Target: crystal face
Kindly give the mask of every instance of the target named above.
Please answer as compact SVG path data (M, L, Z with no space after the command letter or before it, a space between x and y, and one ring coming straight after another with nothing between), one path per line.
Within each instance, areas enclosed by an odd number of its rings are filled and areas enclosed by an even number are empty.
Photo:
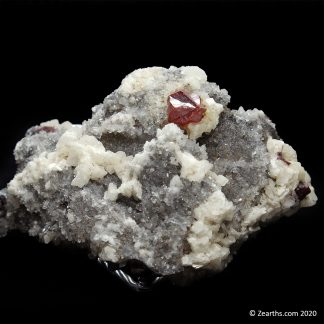
M295 190L295 194L296 193L299 200L302 201L307 195L311 193L311 189L307 186L304 183L300 182Z
M205 72L197 67L153 67L134 71L123 80L119 88L105 98L102 104L93 107L93 117L79 125L51 120L32 127L17 144L14 152L17 165L17 173L4 189L0 190L0 236L6 235L7 231L16 229L36 237L45 244L66 242L85 247L116 275L138 289L151 285L166 276L194 276L207 271L217 272L225 268L239 244L264 223L281 215L290 215L300 208L314 205L317 199L309 175L298 161L296 151L280 138L273 124L261 110L230 109L230 97L226 91L208 80Z
M194 94L190 96L186 95L183 91L179 91L168 96L168 122L176 124L183 127L190 123L196 123L202 120L205 109L200 107L200 98L198 95Z

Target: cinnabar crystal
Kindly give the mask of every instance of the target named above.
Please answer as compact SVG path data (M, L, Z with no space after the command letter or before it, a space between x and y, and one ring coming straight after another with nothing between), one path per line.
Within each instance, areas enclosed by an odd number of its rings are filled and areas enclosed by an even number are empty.
M200 107L200 97L194 94L190 96L181 91L179 91L168 96L168 122L177 124L181 127L185 127L190 123L197 123L201 121L205 113L206 109Z

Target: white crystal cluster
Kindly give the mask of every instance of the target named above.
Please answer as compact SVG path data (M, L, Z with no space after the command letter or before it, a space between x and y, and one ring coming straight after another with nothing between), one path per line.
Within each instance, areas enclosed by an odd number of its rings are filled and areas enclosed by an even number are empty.
M104 99L104 103L94 107L92 118L79 125L53 120L31 128L15 148L18 172L8 186L0 192L2 202L0 215L2 230L19 229L39 238L46 243L52 242L69 242L87 247L103 260L118 263L133 259L140 261L158 274L169 275L181 272L188 268L223 269L230 259L234 244L245 239L259 227L260 223L285 214L292 214L300 207L313 206L317 199L308 174L297 160L296 152L279 138L272 122L259 110L229 110L228 105L230 98L227 91L208 81L205 72L197 67L166 68L154 67L134 71L125 78L118 89ZM200 122L189 123L185 130L172 123L167 123L167 102L169 95L179 90L197 97L205 112Z

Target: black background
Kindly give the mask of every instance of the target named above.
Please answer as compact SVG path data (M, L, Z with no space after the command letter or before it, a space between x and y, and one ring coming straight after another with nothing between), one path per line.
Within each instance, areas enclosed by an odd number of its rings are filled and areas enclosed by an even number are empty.
M1 132L0 189L13 177L15 168L12 153L15 144L30 126L55 118L78 123L91 116L91 108L117 87L125 75L137 68L150 66L197 65L206 71L210 80L227 89L232 96L231 107L262 108L276 124L281 137L296 149L299 159L311 175L320 199L323 191L321 152L323 145L321 108L323 110L323 49L323 2L262 2L146 3L130 2L114 3L64 2L1 2L0 10L1 44L0 76L1 82L0 110ZM128 318L155 321L148 311L153 311L160 320L171 321L173 311L185 319L206 320L209 315L213 322L228 318L249 319L248 310L283 311L315 310L321 314L320 295L322 291L322 204L320 200L316 207L301 210L291 218L285 218L264 228L261 233L244 244L235 258L225 271L213 278L185 288L164 284L147 293L136 293L114 278L95 262L88 259L86 251L78 251L38 243L35 239L14 232L0 240L0 310L13 308L25 314L45 310L52 315L68 310L80 314L102 315L107 321L116 315L122 320Z

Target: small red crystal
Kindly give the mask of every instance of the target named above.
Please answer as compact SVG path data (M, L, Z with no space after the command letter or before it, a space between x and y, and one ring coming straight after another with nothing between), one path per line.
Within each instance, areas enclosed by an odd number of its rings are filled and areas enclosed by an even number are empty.
M286 164L289 165L292 164L288 161L284 159L282 152L278 152L277 155L277 159L282 161Z
M181 91L179 91L172 94L168 96L168 122L177 124L181 127L185 127L190 123L197 123L201 121L205 113L206 109L200 107L200 97L194 94L190 96Z
M54 127L50 126L43 126L39 128L38 131L41 132L39 131L44 131L48 133L55 132L56 130Z
M297 196L300 201L304 199L310 192L311 194L311 189L307 186L301 182L300 182L295 190L295 192Z
M41 132L52 133L57 131L58 130L54 127L50 126L35 126L31 128L28 132L29 135L33 135Z

